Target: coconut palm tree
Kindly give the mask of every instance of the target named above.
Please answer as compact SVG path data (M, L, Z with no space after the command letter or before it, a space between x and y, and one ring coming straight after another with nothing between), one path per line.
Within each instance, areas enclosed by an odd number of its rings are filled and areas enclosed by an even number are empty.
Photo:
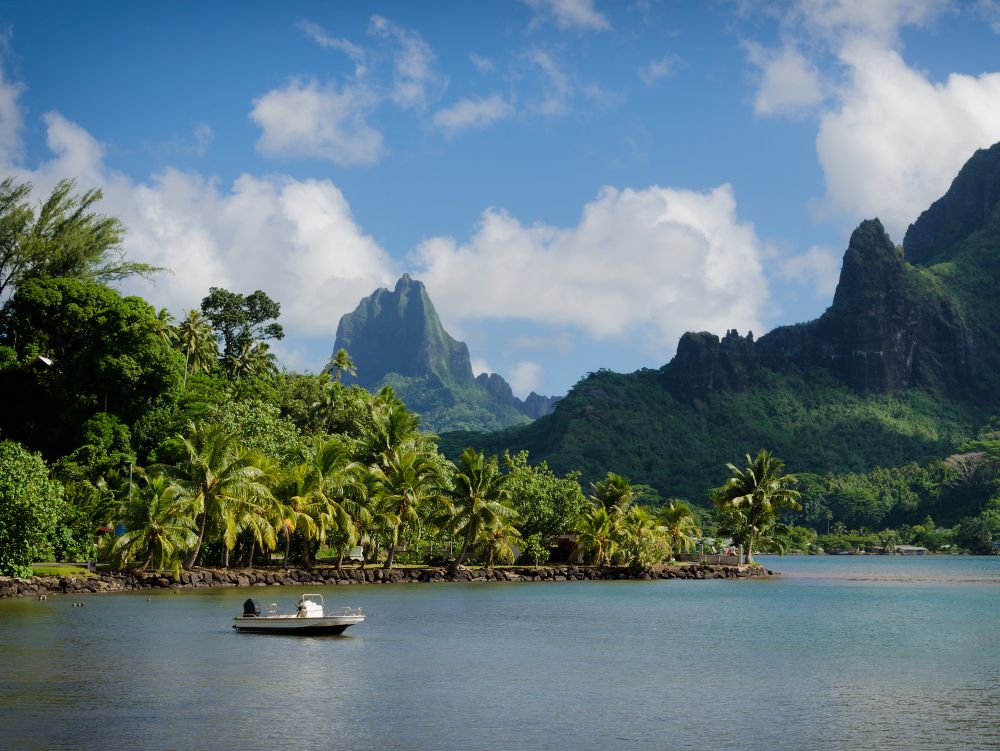
M226 358L224 365L230 377L236 381L249 378L269 377L277 373L278 369L276 358L267 343L257 340L251 340L243 343L234 354Z
M661 562L669 553L670 548L667 539L652 512L643 506L632 506L626 512L621 513L617 530L618 534L618 547L627 564L635 570Z
M236 435L214 425L190 423L186 435L179 436L185 456L177 466L162 468L182 487L183 495L193 506L197 524L197 539L184 563L185 568L191 568L197 559L208 530L219 533L229 550L237 532L237 503L263 503L269 494L257 455L241 449Z
M515 547L520 548L523 544L523 540L517 526L518 518L517 513L505 506L503 508L512 513L491 514L484 520L482 536L485 550L485 568L491 569L495 562L510 563L516 559Z
M387 531L388 556L383 568L391 568L396 550L408 526L418 523L427 511L430 504L443 500L441 465L432 457L431 452L420 446L405 446L391 450L382 456L378 464L372 467L374 489L380 498L391 526Z
M626 510L632 503L635 496L630 483L625 477L609 471L605 479L591 484L591 503L603 505L607 509L611 510L616 508L622 511Z
M306 451L305 461L287 471L275 489L281 504L276 526L283 531L286 541L286 566L291 535L298 530L304 566L312 568L310 545L314 539L321 544L326 542L328 535L335 531L342 531L350 541L355 537L354 523L344 501L345 490L352 480L352 466L345 445L337 438L317 438Z
M155 318L151 322L151 326L154 334L164 342L170 346L175 345L177 333L175 328L172 324L174 318L167 308L161 308L157 313Z
M594 504L581 514L576 526L577 540L576 550L591 560L594 565L603 566L610 565L611 559L617 551L619 512L609 509L602 504Z
M292 534L298 531L307 542L315 537L317 529L316 521L311 514L312 508L312 499L310 488L313 477L308 464L303 463L287 470L275 486L274 493L277 503L274 509L274 524L276 531L281 533L285 541L284 566L288 567Z
M153 564L158 572L170 566L177 573L180 567L180 556L197 542L195 523L190 501L184 497L181 488L162 475L148 476L140 471L139 478L122 521L127 530L114 541L111 551L112 558L119 566L133 566L142 570Z
M660 508L657 514L657 520L664 528L671 545L672 551L683 552L689 552L695 550L699 539L702 535L702 531L698 525L691 508L685 501L677 499L671 499L668 504Z
M517 512L509 505L511 492L503 487L503 479L496 456L485 459L484 454L468 447L461 456L452 479L454 486L448 495L452 503L452 513L447 525L453 531L463 533L463 543L455 564L463 564L471 546L479 535L497 518L514 518Z
M175 339L185 357L184 385L186 389L186 380L189 373L209 372L219 357L218 344L210 322L197 310L190 310L183 321L176 328Z
M724 485L714 491L713 500L716 507L725 513L733 515L745 529L747 561L751 562L754 541L758 534L765 532L778 521L776 511L780 509L802 509L798 501L800 494L794 487L798 480L792 475L783 475L784 463L766 450L760 450L756 456L745 455L746 467L741 469L732 464L726 464L732 475Z
M340 348L326 365L324 371L328 373L333 372L337 382L341 382L342 372L352 376L357 376L357 369L354 363L346 349Z

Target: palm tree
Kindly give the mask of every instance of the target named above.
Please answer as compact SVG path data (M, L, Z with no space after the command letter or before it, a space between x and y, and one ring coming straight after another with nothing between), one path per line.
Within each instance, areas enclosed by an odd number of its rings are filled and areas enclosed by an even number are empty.
M176 340L185 356L184 385L185 389L188 373L209 372L219 357L218 345L210 322L197 310L190 310L184 320L177 327L175 336Z
M657 515L658 522L663 526L670 541L672 549L679 552L689 552L695 549L702 532L689 505L684 500L671 499L666 506L661 507Z
M461 456L453 476L454 487L449 494L454 509L448 526L455 531L464 531L462 547L456 560L455 566L463 564L474 539L497 518L513 518L517 514L509 505L510 491L503 487L503 476L500 472L497 458L493 456L487 460L482 452L468 447Z
M196 561L209 528L221 533L227 551L232 548L237 530L237 503L262 502L269 495L257 455L242 450L235 434L227 432L218 426L190 423L187 436L180 436L185 456L177 466L164 468L181 486L185 498L191 502L197 515L197 540L184 563L185 568L191 568Z
M375 541L379 530L391 530L397 517L382 503L376 478L371 468L355 463L349 468L350 480L345 487L343 505L351 519L354 529L354 538L350 545L358 544L362 545L362 554L361 567L364 568L369 550ZM342 553L338 558L337 567L341 568L343 557Z
M357 369L354 363L346 349L340 348L326 365L324 371L328 373L332 371L335 375L335 381L341 382L342 373L346 372L348 375L357 376Z
M605 479L591 484L591 495L590 499L593 504L599 504L610 510L616 508L622 511L626 510L632 503L635 496L629 481L621 475L609 472Z
M661 562L669 553L669 544L658 527L655 516L646 507L634 506L620 516L618 528L618 545L628 565L635 570Z
M751 563L754 539L761 531L765 531L778 520L776 511L783 508L800 510L802 505L798 503L799 493L794 487L798 480L792 475L781 475L785 464L766 450L760 450L755 458L745 454L746 468L741 470L732 464L726 464L732 475L713 495L713 501L716 507L725 513L731 514L741 521L745 529L747 561Z
M167 344L172 346L176 342L177 333L175 327L172 326L173 318L172 314L165 308L161 308L151 323L153 333L159 338Z
M277 489L281 505L277 526L286 536L286 566L291 533L299 531L303 563L308 568L312 567L310 544L315 538L321 545L335 529L343 532L349 541L354 539L355 533L354 523L343 500L346 486L351 482L352 465L349 460L345 446L338 439L319 438L307 449L305 461L285 473Z
M311 514L312 508L309 486L312 478L308 464L302 463L286 471L280 479L275 488L274 493L279 502L275 507L275 529L283 535L285 543L284 560L283 566L288 567L292 534L298 531L306 541L310 540L316 535L317 525Z
M277 361L268 344L258 340L250 340L242 344L237 352L226 359L224 364L231 378L236 381L246 378L268 377L278 372Z
M120 565L144 569L153 564L158 572L169 566L174 569L175 575L179 571L181 554L191 548L197 540L194 517L190 503L183 495L181 488L162 475L149 476L139 472L140 480L127 507L123 521L127 531L116 539L111 550L112 558Z
M440 465L433 458L430 451L418 446L406 446L392 450L382 456L378 464L371 469L375 489L385 508L391 527L387 530L388 556L383 568L391 568L398 545L408 525L416 524L426 512L428 504L443 498L441 487L443 483Z
M514 548L523 545L523 541L519 531L516 526L518 519L517 514L507 507L501 507L510 511L510 514L491 514L485 521L483 532L485 552L485 568L491 569L495 561L507 563L515 561L516 556Z
M582 514L578 520L576 528L577 536L577 550L590 558L594 565L605 566L610 565L611 559L617 551L617 540L619 513L615 511L610 511L602 504L594 504Z

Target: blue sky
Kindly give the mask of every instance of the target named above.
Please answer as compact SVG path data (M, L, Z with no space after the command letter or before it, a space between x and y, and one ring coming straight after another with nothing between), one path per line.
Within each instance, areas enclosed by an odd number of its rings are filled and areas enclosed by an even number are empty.
M425 282L449 332L468 343L476 367L501 373L519 393L561 394L589 370L658 367L668 360L684 330L764 332L775 326L814 318L829 305L849 233L860 220L878 215L898 243L909 222L941 194L972 151L1000 140L1000 5L996 0L796 0L764 3L571 0L512 0L508 2L73 3L0 1L0 155L5 173L33 182L40 200L61 177L105 190L104 210L127 223L127 255L172 269L151 285L137 280L122 286L181 316L216 285L247 293L260 287L281 303L287 338L274 347L285 366L318 371L330 354L339 317L378 286L391 286L404 271Z

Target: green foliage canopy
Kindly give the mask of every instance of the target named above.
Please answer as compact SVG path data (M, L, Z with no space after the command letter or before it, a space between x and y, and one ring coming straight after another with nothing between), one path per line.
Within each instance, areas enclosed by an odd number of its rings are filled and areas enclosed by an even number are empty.
M31 453L18 444L10 441L3 441L0 445L0 576L31 576L31 564L46 554L48 540L56 527L61 504L62 488L59 483L49 479L49 472L41 456Z

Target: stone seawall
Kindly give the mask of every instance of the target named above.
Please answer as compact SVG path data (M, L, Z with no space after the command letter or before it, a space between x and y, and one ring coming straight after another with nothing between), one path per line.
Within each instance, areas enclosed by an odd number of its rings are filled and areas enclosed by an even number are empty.
M52 594L82 594L150 589L225 587L329 585L373 583L412 583L510 581L516 582L543 581L690 579L729 579L773 576L774 572L759 566L727 566L700 564L658 566L640 571L620 567L552 566L485 569L464 568L454 571L441 567L381 569L336 568L294 569L198 569L183 571L177 580L169 573L109 573L86 578L64 577L0 578L0 597L43 597Z

